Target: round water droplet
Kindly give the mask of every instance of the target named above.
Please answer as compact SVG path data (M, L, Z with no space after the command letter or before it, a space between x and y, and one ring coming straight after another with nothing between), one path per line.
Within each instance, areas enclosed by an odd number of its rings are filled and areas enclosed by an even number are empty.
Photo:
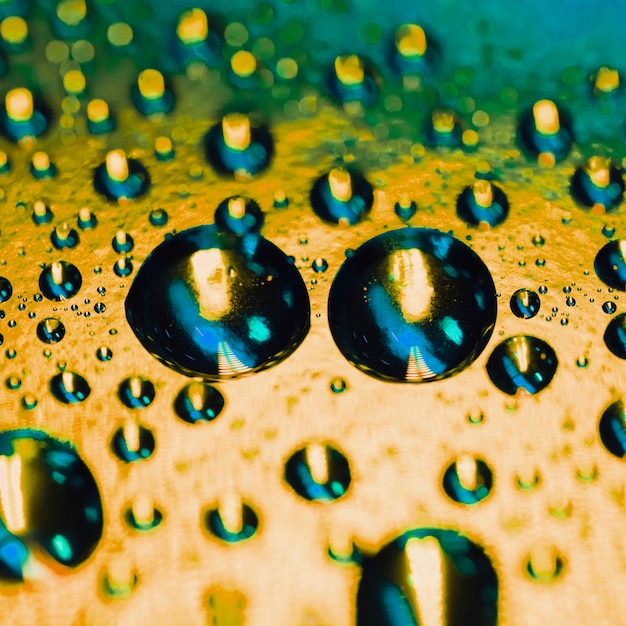
M155 449L155 439L151 430L130 420L124 426L115 431L111 443L111 447L116 456L121 460L127 463L135 462L149 458L153 453Z
M4 302L9 300L13 292L12 286L10 282L7 278L0 276L0 302Z
M68 299L74 296L79 290L82 284L82 277L77 267L70 263L63 261L59 261L46 266L41 273L39 279L39 289L47 299L54 301L60 301Z
M605 448L613 455L619 458L624 458L626 455L626 409L624 397L612 402L604 411L599 422L599 428L600 438Z
M38 323L37 328L37 337L43 342L49 344L57 343L62 340L65 335L65 327L59 319L55 318L47 318Z
M312 443L297 451L291 455L286 464L284 476L286 481L298 495L310 501L331 502L345 495L351 482L351 477L348 462L345 456L335 448L325 444Z
M607 301L603 303L602 308L603 312L609 314L614 314L617 309L617 305L612 301Z
M457 199L456 208L458 217L471 226L487 225L492 227L497 226L506 220L509 210L509 203L504 191L499 187L483 179L475 181L473 185L466 187Z
M474 505L485 499L490 494L493 484L492 471L484 461L468 455L462 455L446 469L443 479L443 488L447 495L456 502L467 505Z
M15 580L23 580L37 573L37 561L51 561L48 565L59 564L68 567L76 567L85 561L93 552L102 536L103 524L102 508L97 486L88 468L69 443L59 441L42 432L24 429L0 433L0 459L1 473L10 489L3 491L3 504L0 525L0 577Z
M148 496L142 493L135 497L131 506L127 508L124 514L124 518L127 524L132 528L138 531L145 532L152 530L159 526L164 518L162 512L153 505Z
M328 263L323 257L318 257L313 261L312 265L312 269L317 273L321 273L325 272L328 268Z
M259 524L258 516L252 508L247 503L242 503L238 528L231 528L231 524L228 524L218 508L213 509L206 512L204 518L204 524L206 529L214 536L228 543L237 543L251 538L257 531Z
M537 315L540 308L540 301L539 297L534 291L524 288L516 291L512 296L510 302L510 306L512 311L517 318L529 319Z
M539 582L550 582L556 579L563 573L564 565L564 560L554 546L542 543L539 543L532 548L527 560L525 568L527 573L532 580Z
M76 404L87 399L91 391L90 387L86 380L80 375L71 371L65 370L52 377L50 384L50 389L54 397L61 402L65 404Z
M541 285L538 289L539 293L543 295L544 295L547 293L548 289L545 285Z
M127 318L134 332L145 348L163 363L184 374L214 380L233 378L271 367L288 357L303 340L309 328L310 308L306 286L299 273L280 249L255 233L239 237L220 232L210 226L201 226L178 234L165 241L154 250L137 273L125 303Z
M408 531L382 548L376 555L363 557L361 577L356 598L357 626L412 626L428 622L423 617L432 615L434 624L471 624L483 626L495 626L498 622L498 580L491 562L481 547L456 531L433 528L422 528Z
M96 352L96 356L99 361L106 362L112 359L112 353L111 349L105 346L101 346Z
M260 231L264 221L264 215L258 203L252 198L237 196L233 196L226 199L219 204L215 212L215 223L219 230L225 231L238 235L242 235Z
M608 286L622 291L626 291L626 239L612 241L604 245L597 254L594 263L594 268L598 277Z
M382 234L365 243L342 265L332 285L329 300L329 324L335 341L346 358L359 369L377 378L394 381L421 382L446 378L468 367L485 347L495 324L497 303L494 283L486 266L470 248L450 235L436 230L407 228Z
M609 350L616 356L622 359L626 359L626 313L621 313L610 321L604 334L604 341Z
M217 388L203 381L194 381L181 389L174 401L174 409L178 417L184 421L193 424L207 422L216 418L221 412L225 404L224 397Z
M167 224L168 220L168 214L163 208L158 208L151 211L149 215L149 221L151 225L156 226L163 226Z
M114 267L114 272L117 276L121 277L125 277L130 275L133 270L133 266L131 260L127 257L125 258L119 259L115 262Z
M133 409L141 409L150 405L154 399L155 395L155 388L151 381L138 376L132 376L123 380L118 387L118 396L123 404L128 408Z
M331 380L330 387L331 391L336 394L343 393L347 388L347 383L342 377L336 377Z
M533 336L523 335L509 337L498 344L488 359L486 367L488 375L495 386L506 394L514 395L522 389L531 394L539 393L549 385L556 371L558 362L555 352L546 342Z
M21 380L18 376L14 375L10 375L5 382L6 386L9 390L16 390L20 388L21 388L22 382Z

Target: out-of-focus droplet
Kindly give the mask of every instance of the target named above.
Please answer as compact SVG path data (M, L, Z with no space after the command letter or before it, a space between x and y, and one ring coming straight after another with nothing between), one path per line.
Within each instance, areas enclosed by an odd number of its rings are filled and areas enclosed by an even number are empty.
M363 557L363 570L357 593L357 626L398 626L471 624L478 626L495 626L498 622L498 580L492 564L482 548L464 536L452 530L425 528L408 531L381 549L376 555Z
M150 380L137 376L132 376L123 380L118 387L118 396L123 404L128 408L133 409L141 409L150 405L154 399L155 395L155 388L153 384Z
M50 384L50 389L54 397L59 401L65 404L76 404L85 401L91 393L91 389L86 379L79 374L68 370L65 370L52 377Z
M380 235L363 244L341 267L332 285L329 300L329 323L334 340L345 357L354 365L366 373L384 380L407 382L423 382L449 377L469 366L484 348L493 330L496 314L495 286L487 268L479 257L465 244L445 233L435 230L407 228Z
M532 580L539 582L551 582L560 576L563 572L564 564L564 560L553 545L543 542L537 542L531 549L526 562L526 571Z
M45 563L73 567L80 565L92 554L102 536L103 520L101 501L97 486L88 468L70 443L59 441L40 431L24 429L0 433L0 577L15 580L24 580L38 577Z
M512 296L510 302L510 306L512 311L516 317L524 319L529 319L535 316L539 312L540 306L540 301L539 297L534 291L524 288L516 291Z
M227 543L237 543L249 539L257 532L259 525L259 518L251 506L243 502L237 494L231 493L225 493L219 502L217 507L206 512L204 519L205 527L211 534Z
M331 381L330 388L333 393L338 394L345 392L347 388L347 384L345 380L341 377L334 377Z
M149 458L153 453L156 445L154 436L151 430L141 425L134 418L128 418L124 423L122 427L115 431L111 442L112 450L119 459L127 463L131 463Z
M193 424L208 422L216 418L222 411L224 407L225 401L223 396L217 388L204 381L193 381L181 389L174 401L174 409L177 416L184 421Z
M126 511L124 515L126 521L133 529L144 532L151 530L159 526L163 518L163 514L155 506L150 496L144 493L138 493L133 499L131 505Z
M297 494L305 499L323 502L331 502L344 496L351 482L351 477L348 462L345 456L331 445L313 442L292 454L286 463L284 476L286 481Z
M488 375L495 386L506 394L515 395L520 389L532 395L538 393L548 386L556 372L558 361L554 350L544 341L535 337L526 335L518 335L506 339L496 346L489 358L486 366Z
M165 241L152 252L138 272L126 300L126 315L131 327L145 348L165 364L187 375L213 380L234 378L270 367L288 357L304 338L309 328L310 308L306 286L300 275L281 250L257 234L250 234L240 237L220 232L209 226L201 226L178 234Z

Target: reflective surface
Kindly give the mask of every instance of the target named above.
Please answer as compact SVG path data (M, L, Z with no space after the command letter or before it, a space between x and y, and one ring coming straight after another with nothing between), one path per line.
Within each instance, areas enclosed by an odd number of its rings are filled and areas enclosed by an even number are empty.
M210 226L200 226L175 235L156 248L139 270L126 300L126 315L131 327L146 349L162 362L182 373L214 380L237 377L272 366L287 357L301 342L308 331L310 307L306 288L297 270L276 246L254 233L239 238L219 231Z
M433 624L451 626L488 626L497 624L498 581L491 563L481 548L456 531L427 528L406 532L383 548L375 555L364 558L362 575L357 594L357 626L417 626Z
M0 577L18 580L40 576L45 568L57 565L77 567L91 555L102 535L103 525L101 501L97 486L89 470L71 445L57 440L40 431L30 430L17 430L0 433Z
M496 299L493 281L488 270L479 257L463 243L447 234L436 230L407 228L382 234L363 244L341 267L332 285L329 301L329 321L334 340L346 358L359 369L377 378L394 381L420 382L446 378L470 365L486 345L494 326L496 317Z

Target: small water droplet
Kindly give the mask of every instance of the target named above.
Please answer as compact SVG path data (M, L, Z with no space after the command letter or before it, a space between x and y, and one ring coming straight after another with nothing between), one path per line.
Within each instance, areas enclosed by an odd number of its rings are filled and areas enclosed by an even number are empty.
M27 393L22 397L21 402L24 409L28 410L32 410L36 408L38 404L38 400L33 394Z
M182 388L174 400L174 409L178 417L184 421L192 424L208 422L214 419L220 414L224 407L225 402L223 396L217 388L203 381L194 381Z
M540 286L539 286L538 290L540 294L544 295L546 294L548 290L547 286L543 285L542 285Z
M260 231L264 221L264 215L258 203L253 198L238 196L233 196L221 202L216 209L214 218L216 227L220 230L232 233L239 236Z
M155 395L155 388L153 384L150 380L137 376L132 376L123 380L118 387L118 396L123 404L128 408L133 409L141 409L150 405L154 399Z
M536 337L525 335L511 336L498 344L488 359L486 367L488 375L495 386L506 394L514 395L522 389L531 394L539 393L548 386L556 372L558 361L554 350L544 341Z
M259 524L258 516L250 505L240 501L238 497L234 497L232 503L226 499L217 507L206 512L204 516L204 524L206 529L214 536L227 543L237 543L249 539L256 534Z
M545 243L545 238L540 234L535 234L532 239L532 241L533 245L538 246L543 246Z
M602 308L603 312L604 312L608 314L614 314L617 309L615 302L611 301L607 301L603 303Z
M59 319L55 318L47 318L38 323L37 328L37 337L43 342L49 344L57 343L62 340L65 335L65 327Z
M583 369L587 368L589 364L589 360L587 356L583 355L577 357L576 366L582 369Z
M17 353L15 349L13 348L8 348L5 353L7 358L10 359L15 359L17 355Z
M68 299L77 294L82 284L82 277L77 267L70 263L63 261L48 264L41 273L39 279L39 287L44 296L48 299L54 301L60 301Z
M159 526L163 519L163 515L161 511L155 507L149 496L144 493L139 493L134 498L130 507L125 510L124 517L126 523L132 528L138 531L145 532L150 531Z
M127 463L135 462L149 458L153 453L155 449L155 439L151 430L139 424L132 419L128 419L121 428L117 429L114 434L111 443L112 450L119 459Z
M94 311L99 314L105 312L106 308L106 304L102 302L99 302L94 305Z
M312 265L312 269L317 273L321 273L325 272L328 268L328 263L323 257L318 257L313 261Z
M152 210L149 215L149 221L151 225L156 226L163 226L167 224L169 218L168 214L165 210L161 208L157 208Z
M550 582L556 579L562 574L564 567L564 560L554 546L542 542L536 544L531 550L526 562L526 572L532 580L539 582Z
M324 502L331 502L345 495L351 482L350 470L346 457L338 450L327 444L313 442L292 454L285 464L285 480L298 495L308 500Z
M342 377L336 377L331 380L330 387L331 391L336 394L343 393L347 388L347 383Z
M124 277L128 276L132 273L133 269L132 262L129 257L125 257L127 258L118 259L115 263L113 268L116 275L120 277Z
M20 389L22 385L22 381L19 377L15 375L12 375L7 378L5 382L6 386L9 390L16 390Z
M54 397L61 402L65 404L77 404L87 399L91 391L90 387L85 378L74 372L63 369L60 373L52 377L50 384L50 389Z
M447 495L456 502L467 505L473 505L482 501L490 494L493 484L492 471L484 461L467 454L463 454L446 469L443 478L443 488Z
M540 308L540 300L538 295L533 291L524 288L516 291L512 296L510 302L510 306L512 311L517 318L529 319L537 315Z
M539 485L541 480L540 475L538 471L533 471L518 475L516 479L516 483L518 488L523 491L529 491L535 489Z
M566 305L570 307L572 307L576 305L576 299L571 296L567 296L566 299Z
M106 346L100 346L96 352L96 356L99 361L106 362L110 361L113 355L111 349Z

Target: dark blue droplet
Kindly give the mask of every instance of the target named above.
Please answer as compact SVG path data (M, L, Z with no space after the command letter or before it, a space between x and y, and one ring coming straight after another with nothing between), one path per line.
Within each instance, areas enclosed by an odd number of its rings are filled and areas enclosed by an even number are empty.
M619 458L626 456L626 407L624 403L624 399L620 398L619 400L615 401L606 408L601 417L599 424L599 430L600 438L605 448L613 455Z
M608 325L604 334L604 342L608 349L616 356L622 359L626 359L626 313L621 313L611 320Z
M77 267L70 263L64 261L60 261L46 266L41 273L39 279L39 289L47 299L54 301L60 301L68 299L77 294L82 284L82 277Z
M12 286L10 282L7 278L0 276L0 302L4 302L10 299L12 295L13 291Z
M37 328L37 337L43 342L49 344L57 343L62 340L65 335L65 326L61 321L55 318L47 318L38 323Z
M597 254L594 263L594 268L598 277L608 286L621 291L626 291L626 239L611 241L604 245Z
M488 465L482 460L467 458L461 461L454 462L446 469L443 479L443 484L444 490L449 497L456 502L467 505L473 505L478 503L485 499L490 493L493 485L493 479L492 472ZM473 463L472 472L472 479L473 485L464 484L462 470L460 470L458 463Z
M208 422L213 420L220 414L224 407L225 402L223 396L217 388L205 382L194 381L183 387L177 395L174 401L174 409L177 416L184 421L192 424Z
M90 394L91 390L89 385L85 378L74 372L66 370L54 376L50 382L50 389L54 397L59 401L65 404L76 404L85 401Z
M227 528L222 518L218 509L213 509L207 512L204 517L205 528L214 536L228 543L237 543L249 539L257 532L259 524L258 516L252 508L246 503L242 503L242 511L241 528L235 531Z
M147 459L154 453L156 443L154 436L151 430L141 425L137 425L138 433L137 442L137 446L132 445L126 439L123 427L116 430L111 441L111 447L116 456L121 460L127 463L131 463Z
M510 302L510 306L513 313L516 317L524 319L529 319L535 316L539 312L540 306L540 301L539 297L534 291L527 289L518 289L512 296Z
M155 397L155 387L151 381L137 376L125 378L118 387L118 396L123 404L128 408L135 409L142 409L150 405Z

